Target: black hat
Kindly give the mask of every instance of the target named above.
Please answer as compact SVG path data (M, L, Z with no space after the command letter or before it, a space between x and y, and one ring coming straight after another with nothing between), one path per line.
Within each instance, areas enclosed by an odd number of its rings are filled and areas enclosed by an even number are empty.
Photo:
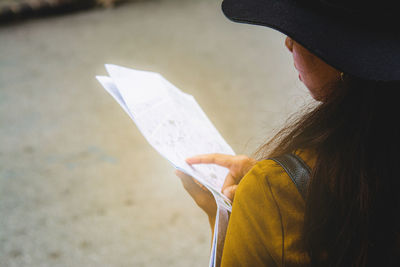
M289 36L330 65L343 72L363 79L383 81L400 81L400 13L397 8L396 1L384 0L377 1L359 0L224 0L222 4L222 10L227 17L234 21L271 27Z

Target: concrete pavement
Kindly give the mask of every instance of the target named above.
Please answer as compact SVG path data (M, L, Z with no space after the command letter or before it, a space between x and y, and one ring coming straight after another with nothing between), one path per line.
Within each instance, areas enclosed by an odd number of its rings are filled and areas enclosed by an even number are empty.
M35 20L0 28L0 267L46 266L207 266L210 242L210 232L207 219L185 192L170 165L150 147L126 114L95 80L95 75L106 74L103 63L112 63L134 68L159 72L182 90L194 96L231 146L238 153L251 153L277 129L288 115L309 100L305 88L298 82L289 53L284 46L284 36L270 29L232 23L225 18L220 10L220 1L208 0L150 0L130 2L115 9L100 9L57 17Z

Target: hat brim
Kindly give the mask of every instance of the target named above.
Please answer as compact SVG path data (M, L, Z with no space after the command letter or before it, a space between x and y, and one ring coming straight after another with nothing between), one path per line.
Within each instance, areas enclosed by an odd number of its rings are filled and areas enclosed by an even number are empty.
M341 71L363 79L372 80L391 81L400 80L400 36L386 31L380 31L374 28L363 27L359 24L352 23L336 15L309 6L299 5L300 1L288 0L224 0L222 4L223 12L231 21L265 26L275 29L290 37L330 65Z

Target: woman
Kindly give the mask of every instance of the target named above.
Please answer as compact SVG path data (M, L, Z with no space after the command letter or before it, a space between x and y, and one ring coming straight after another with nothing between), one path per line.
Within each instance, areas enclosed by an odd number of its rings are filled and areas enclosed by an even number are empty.
M400 210L400 198L397 192L400 187L400 180L397 171L400 131L397 123L386 119L396 119L398 100L396 96L400 88L400 33L396 26L395 1L369 1L298 0L224 0L223 9L226 16L235 21L271 27L287 34L285 45L293 55L294 64L302 81L319 104L303 112L256 152L257 160L246 156L202 155L187 159L188 164L214 163L227 167L230 171L223 188L223 193L233 200L233 208L228 227L222 258L221 266L400 266L400 220L397 214ZM283 168L271 158L293 152L312 169L304 199ZM177 171L185 188L208 215L213 226L216 208L211 195L195 183L191 177Z

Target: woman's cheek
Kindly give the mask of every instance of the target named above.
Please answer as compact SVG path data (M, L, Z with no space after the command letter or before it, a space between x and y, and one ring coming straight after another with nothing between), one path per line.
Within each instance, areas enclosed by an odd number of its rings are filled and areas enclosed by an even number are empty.
M304 73L311 72L315 71L316 67L315 57L306 50L297 46L295 46L293 50L293 56L295 67L298 71L301 71L304 75Z

